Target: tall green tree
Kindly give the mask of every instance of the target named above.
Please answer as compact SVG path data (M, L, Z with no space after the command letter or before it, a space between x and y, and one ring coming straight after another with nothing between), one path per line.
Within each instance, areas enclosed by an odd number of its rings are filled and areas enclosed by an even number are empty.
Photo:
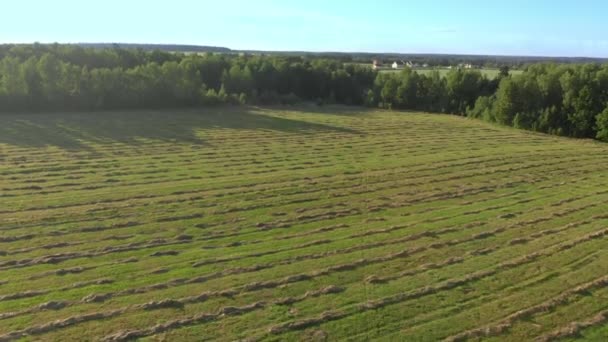
M596 119L597 131L596 138L608 142L608 107L606 107L602 113L598 115L597 115Z

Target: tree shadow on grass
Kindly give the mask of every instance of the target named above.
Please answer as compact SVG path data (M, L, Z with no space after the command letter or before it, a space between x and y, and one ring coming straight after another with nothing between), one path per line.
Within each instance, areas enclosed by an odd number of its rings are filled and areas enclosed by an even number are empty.
M358 106L352 106L335 104L318 106L320 105L310 103L296 106L268 106L267 108L275 110L284 110L288 112L320 114L343 116L352 116L350 117L365 115L377 112L383 110L383 109Z
M219 107L214 108L141 111L77 112L59 113L30 113L0 114L0 144L6 144L25 147L35 147L54 146L70 150L87 150L91 143L99 144L120 142L137 145L147 140L200 144L206 144L196 133L202 129L262 129L290 133L312 134L319 132L337 132L353 134L359 134L359 132L346 128L279 117L271 115L258 108L246 107Z

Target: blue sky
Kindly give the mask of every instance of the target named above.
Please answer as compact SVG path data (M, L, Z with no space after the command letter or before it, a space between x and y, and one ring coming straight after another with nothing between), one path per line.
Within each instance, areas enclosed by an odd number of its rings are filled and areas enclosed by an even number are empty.
M213 1L177 0L168 1L116 0L93 1L79 0L8 0L3 2L0 20L0 43L59 42L109 42L190 44L223 46L235 49L428 53L446 53L608 57L608 1L602 0L515 0L499 1L377 0L373 1L353 0L348 1L336 0L279 1L271 0L217 0Z

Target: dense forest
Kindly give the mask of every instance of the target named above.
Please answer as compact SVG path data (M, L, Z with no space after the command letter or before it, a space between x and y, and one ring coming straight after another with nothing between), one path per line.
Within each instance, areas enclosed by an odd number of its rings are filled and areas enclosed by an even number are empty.
M186 54L128 49L91 49L74 46L52 45L21 45L8 48L0 48L0 110L70 110L133 108L151 108L223 103L252 103L257 104L294 103L302 100L351 104L363 104L365 92L373 85L376 75L368 66L346 65L336 60L294 57L243 56L226 54Z
M344 62L338 58L278 55L274 56L238 54L190 54L115 48L97 49L71 45L34 45L0 45L0 111L92 110L210 105L226 103L275 104L291 104L303 101L313 101L319 104L333 103L416 110L463 115L521 128L565 136L597 138L608 141L608 65L594 64L554 64L542 63L529 65L521 75L510 76L506 67L497 79L488 79L478 71L453 69L444 78L437 72L425 76L407 68L399 73L377 73L368 67Z
M417 110L464 115L515 127L558 135L585 138L596 138L608 141L608 65L590 64L536 64L528 67L524 73L511 77L504 71L496 80L488 80L478 71L469 71L455 70L442 79L438 73L427 76L408 70L395 74L379 74L376 79L373 90L369 92L367 100L368 105L378 105L382 107Z
M173 52L196 53L212 52L215 53L233 53L231 49L224 47L192 45L170 44L141 44L119 43L79 43L78 46L86 48L109 49L113 49L117 48L122 49L138 49L148 51L162 51Z

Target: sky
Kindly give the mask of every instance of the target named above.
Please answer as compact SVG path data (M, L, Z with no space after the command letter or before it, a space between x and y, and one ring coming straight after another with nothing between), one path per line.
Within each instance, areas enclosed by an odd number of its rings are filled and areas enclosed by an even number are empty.
M507 55L608 57L608 0L509 0L505 1L397 0L308 0L304 1L274 0L173 0L169 1L137 0L5 0L0 15L0 43L46 43L111 42L210 45L242 50L320 51L474 54Z

